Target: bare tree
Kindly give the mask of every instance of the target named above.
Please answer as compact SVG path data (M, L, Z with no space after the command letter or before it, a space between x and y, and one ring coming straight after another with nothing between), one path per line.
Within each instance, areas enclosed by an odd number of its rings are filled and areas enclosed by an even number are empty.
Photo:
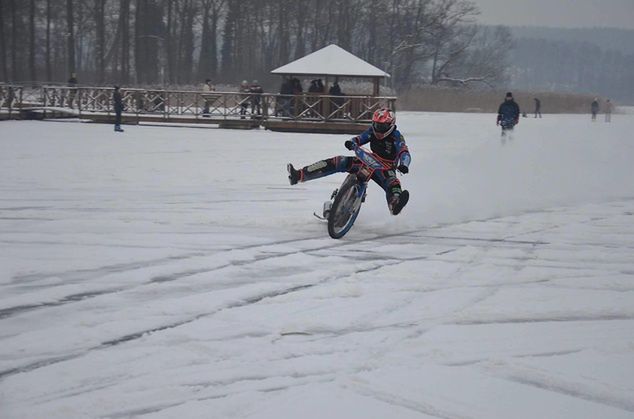
M46 0L46 34L45 49L46 81L52 81L52 75L51 52L51 22L52 18L51 13L51 0Z
M35 0L30 0L29 17L29 69L30 77L31 81L37 81L37 74L35 64L35 47L36 43L35 38L35 15L36 11Z
M67 36L67 73L71 74L76 72L75 47L74 22L74 7L73 0L67 0L66 4Z
M130 72L130 38L129 34L130 16L130 0L120 0L120 17L121 39L120 62L120 68L119 79L121 83L126 84L129 82Z
M270 70L334 42L391 73L394 86L400 88L416 83L465 85L477 82L490 84L500 79L506 67L505 58L508 54L508 32L483 29L472 24L478 8L469 0L123 0L45 1L46 27L38 24L38 13L44 14L44 1L32 0L26 1L2 0L0 8L1 73L14 79L26 74L33 78L45 72L48 80L65 78L72 72L82 72L82 81L102 83L109 79L126 84L133 80L145 84L157 84L163 73L163 82L189 84L195 74L200 80L209 77L221 82L249 78L275 80L269 74ZM47 40L40 53L37 39ZM497 66L485 66L494 62L503 63Z
M5 16L3 4L0 0L0 61L0 65L2 70L2 74L3 80L8 80L8 76L6 55L7 47L6 49L5 30L5 23L4 14Z
M105 61L104 57L105 51L105 4L106 0L96 0L95 3L94 15L96 36L95 55L96 82L100 84L104 83L105 69Z
M221 64L222 72L225 75L231 74L235 71L234 54L237 29L237 23L240 13L240 0L227 0L228 4L228 9L225 17L223 33L223 42L221 54L222 60Z
M158 82L159 78L159 55L160 45L164 35L163 20L163 10L159 5L156 0L137 0L136 5L134 54L135 56L135 65L137 81L144 84L154 84Z
M476 34L466 51L451 62L447 62L444 67L441 76L437 78L436 83L448 83L455 86L464 86L474 83L482 83L492 88L496 82L504 81L506 76L505 71L508 67L507 59L508 53L512 48L512 37L507 27L497 27L493 29L486 28L477 30Z
M11 13L11 80L16 81L19 73L17 55L17 17L15 1L13 0L9 0L9 5Z

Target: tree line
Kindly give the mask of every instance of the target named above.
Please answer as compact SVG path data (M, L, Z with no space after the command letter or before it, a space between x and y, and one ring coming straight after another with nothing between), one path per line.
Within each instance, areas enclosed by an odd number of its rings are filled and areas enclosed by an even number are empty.
M472 1L464 0L72 0L0 0L0 75L4 81L64 81L73 73L77 73L80 84L123 84L177 86L197 84L208 78L217 83L233 83L237 80L250 78L268 79L270 70L333 43L392 74L391 83L398 88L414 84L493 85L505 80L508 54L512 45L510 31L504 27L482 28L474 23L479 10Z
M582 92L598 96L610 97L631 104L634 100L634 55L611 49L607 49L587 42L567 41L533 38L518 38L512 54L513 67L510 72L513 84L524 89L552 91Z

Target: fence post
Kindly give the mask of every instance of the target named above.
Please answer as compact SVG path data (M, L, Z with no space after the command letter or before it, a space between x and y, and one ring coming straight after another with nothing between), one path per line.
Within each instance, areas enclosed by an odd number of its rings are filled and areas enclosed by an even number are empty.
M165 120L167 120L167 116L169 104L169 101L168 96L165 90L162 91L163 109L163 116Z
M8 105L9 119L13 118L12 117L12 105L14 93L13 90L13 86L9 86L7 92L7 98L4 100L6 101Z

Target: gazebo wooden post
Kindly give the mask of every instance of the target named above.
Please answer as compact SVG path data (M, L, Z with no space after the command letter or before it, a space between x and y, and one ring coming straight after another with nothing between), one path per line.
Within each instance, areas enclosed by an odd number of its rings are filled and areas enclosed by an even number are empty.
M331 112L330 109L331 109L330 104L330 98L328 97L322 97L322 115L324 115L324 119L328 119L328 114L329 116ZM329 95L329 76L325 74L324 79L325 77L324 90L323 95Z

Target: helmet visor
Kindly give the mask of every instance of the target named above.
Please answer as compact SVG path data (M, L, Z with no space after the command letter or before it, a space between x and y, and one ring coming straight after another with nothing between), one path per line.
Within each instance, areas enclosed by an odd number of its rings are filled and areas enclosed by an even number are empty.
M373 128L375 132L381 133L385 133L389 131L391 129L392 125L391 123L383 123L373 122Z

